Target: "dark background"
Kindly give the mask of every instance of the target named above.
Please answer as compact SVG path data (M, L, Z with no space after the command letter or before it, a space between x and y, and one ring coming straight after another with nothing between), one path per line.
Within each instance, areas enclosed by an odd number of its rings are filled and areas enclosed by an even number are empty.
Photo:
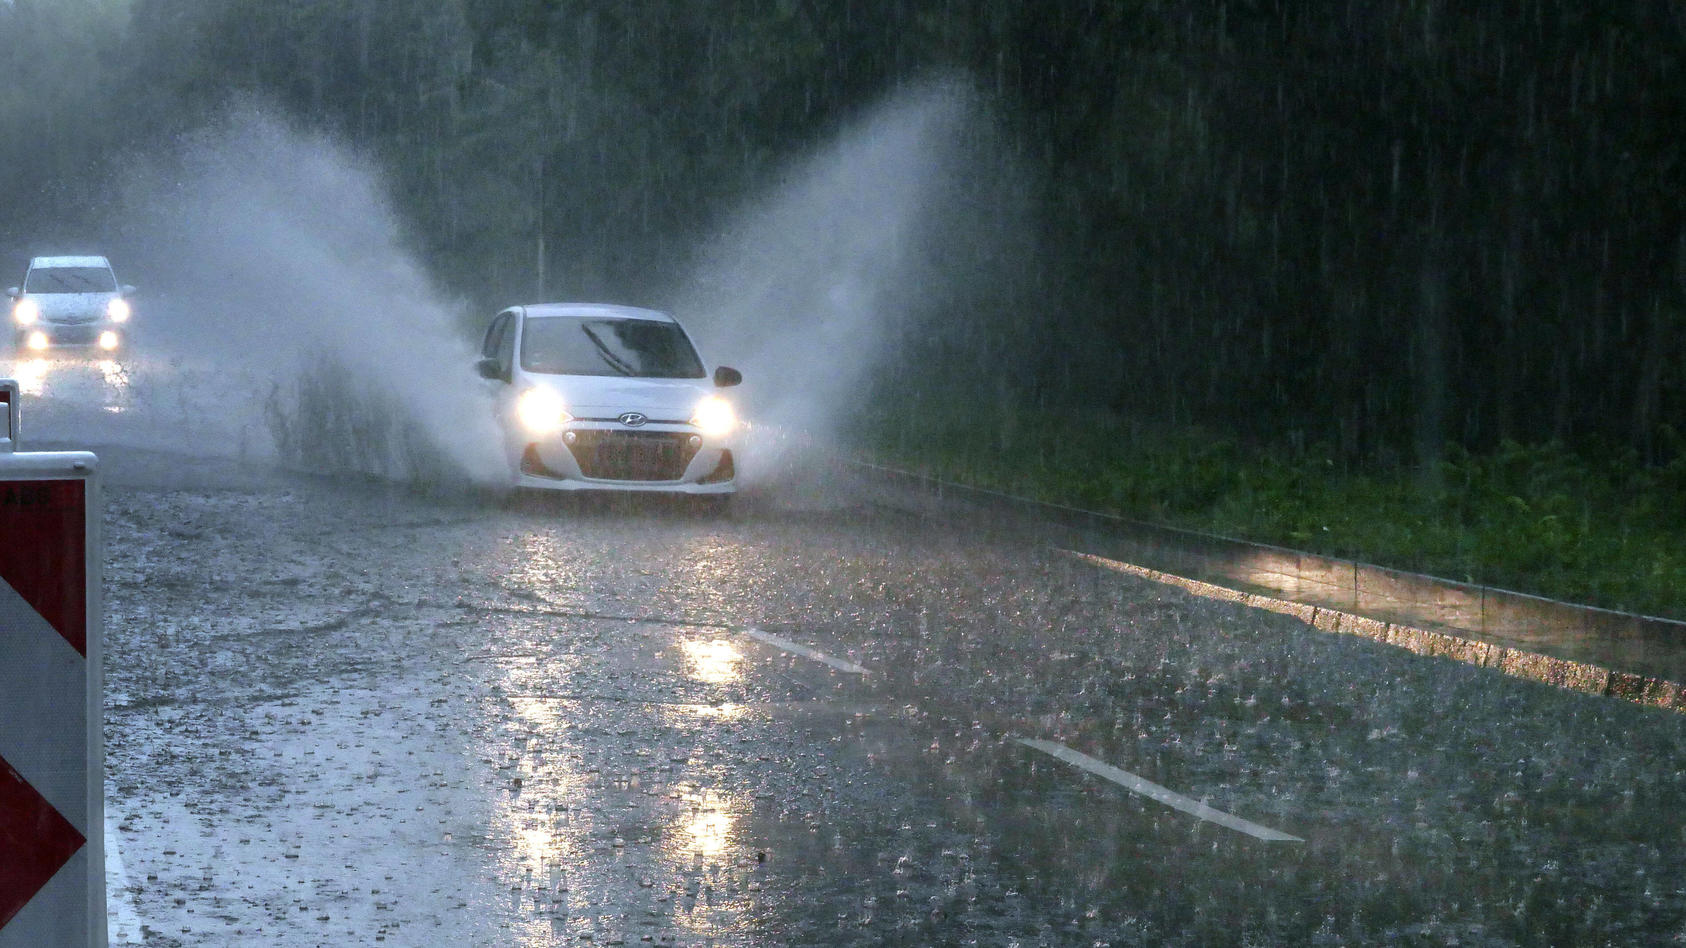
M123 163L201 127L235 95L254 95L373 154L387 173L416 250L443 285L489 308L520 297L661 296L691 265L722 221L786 162L897 89L935 75L957 75L985 101L1031 194L1037 252L1016 257L995 304L979 307L939 353L910 344L904 364L882 375L889 394L935 385L986 423L999 405L1115 414L1140 424L1205 427L1244 441L1319 445L1341 460L1386 466L1432 459L1449 443L1472 449L1555 440L1653 462L1678 456L1686 314L1685 7L1665 1L1488 3L1472 13L1442 2L858 2L559 0L222 0L0 0L0 248L15 271L42 244L96 233Z

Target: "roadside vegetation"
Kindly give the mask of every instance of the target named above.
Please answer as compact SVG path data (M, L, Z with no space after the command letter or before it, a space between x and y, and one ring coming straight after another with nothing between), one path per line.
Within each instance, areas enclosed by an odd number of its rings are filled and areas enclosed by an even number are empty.
M1083 419L1081 424L1038 416L983 438L976 424L882 422L877 435L862 435L860 443L883 462L958 482L1136 519L1608 608L1686 619L1686 453L1663 465L1644 465L1632 451L1580 452L1556 443L1528 446L1507 442L1480 454L1450 445L1443 461L1425 471L1404 465L1357 465L1338 462L1326 446L1251 445L1198 429L1159 433L1107 419Z

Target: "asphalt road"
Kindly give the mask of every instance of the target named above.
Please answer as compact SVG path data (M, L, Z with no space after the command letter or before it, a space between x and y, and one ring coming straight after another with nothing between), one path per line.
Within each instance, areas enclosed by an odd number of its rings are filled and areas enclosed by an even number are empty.
M100 451L107 484L107 837L113 943L156 945L885 945L1654 944L1686 937L1686 726L1680 716L1424 657L1085 565L1027 534L916 518L838 472L793 462L721 519L665 504L512 505L472 492L430 497L343 477L303 477L268 467L250 425L153 443L135 433L174 431L164 398L190 399L165 370L124 388L84 365L78 386L38 386L29 437Z

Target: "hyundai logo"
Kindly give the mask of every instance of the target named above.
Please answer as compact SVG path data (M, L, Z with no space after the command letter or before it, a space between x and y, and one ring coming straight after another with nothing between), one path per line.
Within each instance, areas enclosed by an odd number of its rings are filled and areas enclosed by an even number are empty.
M640 427L644 425L648 422L647 416L639 412L627 412L618 416L618 421L628 427Z

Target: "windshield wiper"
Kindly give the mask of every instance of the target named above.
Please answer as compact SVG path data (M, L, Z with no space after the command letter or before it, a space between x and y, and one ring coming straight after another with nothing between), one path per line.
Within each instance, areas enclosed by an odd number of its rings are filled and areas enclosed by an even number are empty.
M92 281L84 277L72 275L47 274L45 278L65 292L91 292ZM36 293L42 290L35 290Z
M582 325L581 329L585 333L604 360L610 367L624 376L637 376L636 370L613 352L597 335L591 327Z

